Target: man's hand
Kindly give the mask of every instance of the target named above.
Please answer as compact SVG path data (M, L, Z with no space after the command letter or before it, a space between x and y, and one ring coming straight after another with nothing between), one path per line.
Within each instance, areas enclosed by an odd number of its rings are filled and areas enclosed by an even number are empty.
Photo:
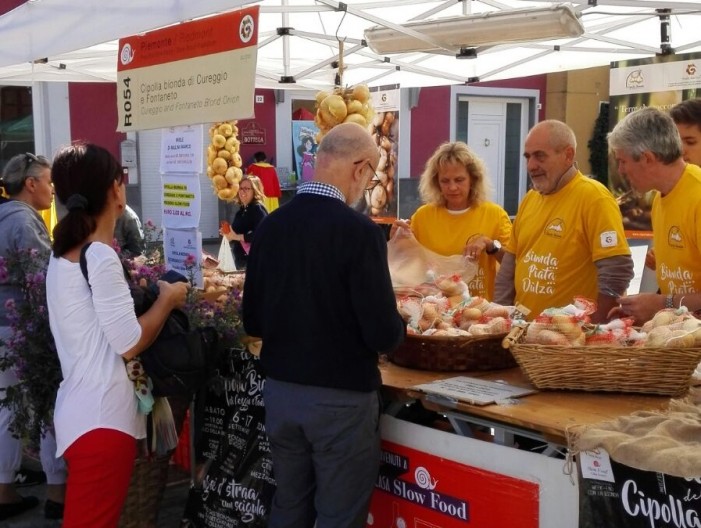
M632 316L635 320L635 324L641 325L652 318L657 311L665 308L665 296L654 293L642 293L637 295L623 296L618 299L619 306L613 308L608 314L609 318L624 317Z

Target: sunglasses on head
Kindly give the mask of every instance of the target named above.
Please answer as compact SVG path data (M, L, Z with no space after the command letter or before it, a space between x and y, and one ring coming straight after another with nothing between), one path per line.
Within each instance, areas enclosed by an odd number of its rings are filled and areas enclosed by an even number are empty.
M26 170L30 167L32 163L42 161L37 156L31 153L27 152L24 155L25 170Z
M42 156L37 156L34 154L27 152L23 156L24 167L23 172L23 180L26 180L30 177L29 170L34 162L38 163L45 166L49 166L48 160ZM30 176L34 178L36 176Z

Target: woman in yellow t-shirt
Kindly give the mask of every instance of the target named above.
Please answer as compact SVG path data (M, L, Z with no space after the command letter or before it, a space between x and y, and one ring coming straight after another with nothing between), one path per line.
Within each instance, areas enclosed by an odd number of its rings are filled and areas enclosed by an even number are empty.
M419 184L419 191L424 204L411 216L410 227L419 243L430 250L445 256L460 254L475 259L478 265L478 272L468 285L471 295L492 299L497 266L503 255L502 245L507 245L511 231L511 223L505 210L493 202L486 201L490 186L487 178L485 165L465 143L457 141L440 145L427 162Z

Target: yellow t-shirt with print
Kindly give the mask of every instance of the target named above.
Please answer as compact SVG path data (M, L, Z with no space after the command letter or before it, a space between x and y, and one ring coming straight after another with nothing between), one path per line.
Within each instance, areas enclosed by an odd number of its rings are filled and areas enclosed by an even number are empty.
M667 195L661 196L658 192L654 199L651 212L652 220L657 282L662 294L680 294L701 292L701 212L698 207L701 202L701 168L695 165L688 164L679 181Z
M511 230L511 223L505 210L496 204L489 202L485 202L463 212L455 213L433 203L420 206L411 218L411 229L419 243L433 252L446 256L462 254L468 239L474 235L482 234L494 240L498 240L504 245L509 241ZM472 296L481 296L491 300L493 296L497 264L496 258L482 253L478 261L478 270L476 275L467 285Z
M515 301L531 310L529 318L534 318L547 308L569 305L575 296L582 296L596 301L598 294L596 261L605 258L631 254L624 233L620 210L611 193L600 183L584 176L578 172L570 182L553 195L543 195L533 190L528 192L521 203L515 220L511 239L506 249L515 255Z

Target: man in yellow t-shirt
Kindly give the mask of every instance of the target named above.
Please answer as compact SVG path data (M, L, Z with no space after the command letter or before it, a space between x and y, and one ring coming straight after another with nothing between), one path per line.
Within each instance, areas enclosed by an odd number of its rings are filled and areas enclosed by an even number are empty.
M584 176L575 166L576 139L572 130L561 121L547 120L533 126L526 139L524 152L529 176L533 187L524 198L519 207L509 242L496 280L495 301L502 304L521 304L530 310L529 318L534 318L546 308L569 305L575 296L581 296L597 302L597 310L592 317L593 322L603 321L616 303L616 297L625 291L633 275L633 265L623 227L620 211L611 193L602 184Z
M666 307L676 307L682 304L692 311L701 310L701 220L698 209L701 199L701 168L685 162L682 156L682 145L678 130L673 120L666 112L653 108L644 108L626 116L609 135L609 147L613 151L619 172L637 192L658 191L653 199L652 212L653 237L655 252L657 281L661 293L646 293L620 298L621 314L634 316L637 322L642 323L652 318L655 312Z

